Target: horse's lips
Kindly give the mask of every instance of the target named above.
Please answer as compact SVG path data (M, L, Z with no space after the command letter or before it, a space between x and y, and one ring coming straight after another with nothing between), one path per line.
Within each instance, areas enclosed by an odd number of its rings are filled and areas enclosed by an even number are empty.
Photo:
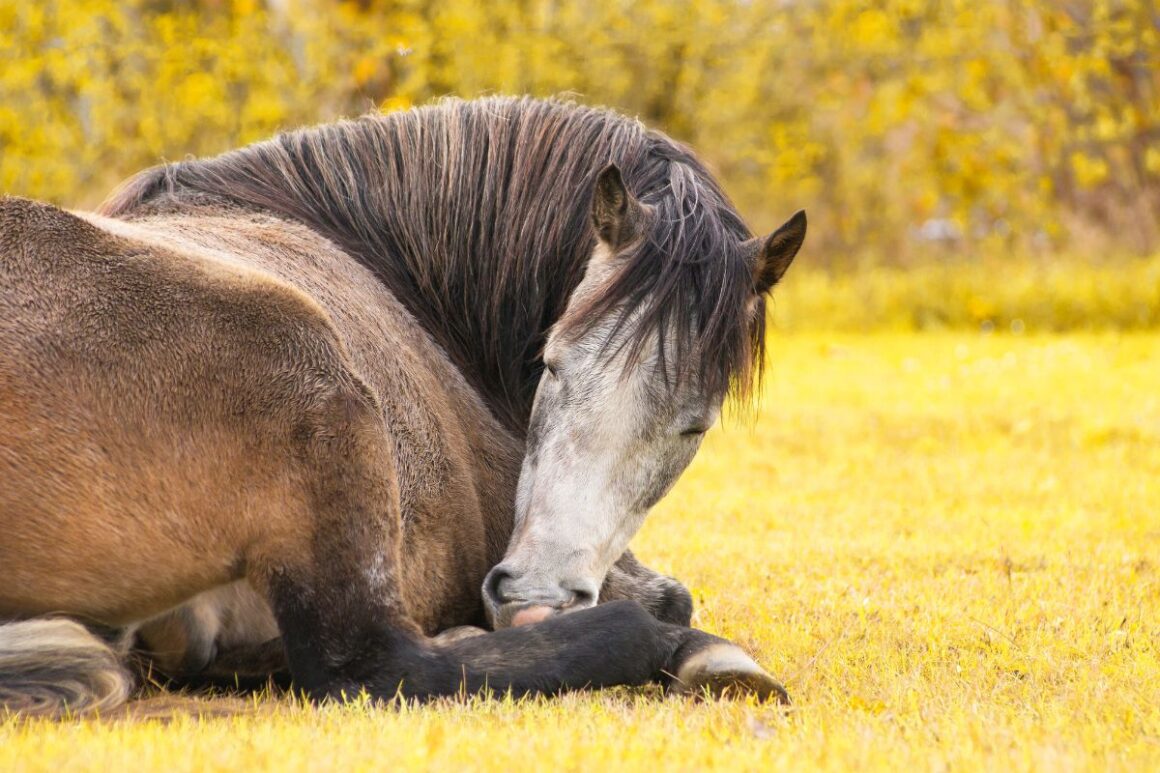
M534 624L540 622L557 613L557 609L553 607L544 605L538 605L536 606L526 607L517 611L512 617L511 622L511 627L517 627Z

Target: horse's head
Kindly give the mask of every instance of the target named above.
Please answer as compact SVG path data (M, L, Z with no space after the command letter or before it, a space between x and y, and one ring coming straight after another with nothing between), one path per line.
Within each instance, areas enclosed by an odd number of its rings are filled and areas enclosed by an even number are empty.
M543 355L544 370L534 399L517 496L514 533L503 561L491 570L482 588L488 613L497 628L533 622L557 611L580 609L595 605L604 577L642 524L649 510L671 487L690 462L732 387L745 383L761 354L765 295L785 272L805 237L806 219L800 211L766 239L744 239L739 219L721 224L719 211L698 201L697 191L686 189L685 196L638 200L627 191L617 167L604 169L596 181L591 217L598 239L582 280L571 296L565 313L549 333Z

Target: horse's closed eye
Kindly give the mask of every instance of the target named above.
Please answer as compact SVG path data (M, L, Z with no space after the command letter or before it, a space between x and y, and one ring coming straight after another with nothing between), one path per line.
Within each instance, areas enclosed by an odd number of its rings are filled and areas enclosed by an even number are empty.
M684 437L694 437L702 435L707 432L707 428L698 426L694 426L686 429L680 432L680 435Z

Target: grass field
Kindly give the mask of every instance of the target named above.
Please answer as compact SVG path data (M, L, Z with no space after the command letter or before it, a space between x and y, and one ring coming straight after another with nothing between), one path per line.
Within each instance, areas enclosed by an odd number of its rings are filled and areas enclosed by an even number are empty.
M466 769L799 769L1160 769L1160 334L988 335L965 333L843 335L805 332L775 335L759 420L716 429L680 485L660 506L633 545L646 561L683 579L695 591L697 625L739 641L785 681L796 703L789 711L742 702L699 704L642 691L616 691L531 702L494 701L389 711L352 706L315 710L267 699L235 715L150 721L0 722L0 770L408 769L437 765Z

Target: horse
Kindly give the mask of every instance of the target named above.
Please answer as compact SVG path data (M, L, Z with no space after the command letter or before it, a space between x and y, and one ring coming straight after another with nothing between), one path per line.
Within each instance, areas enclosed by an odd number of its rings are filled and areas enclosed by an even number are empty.
M750 395L764 359L765 298L787 269L806 235L802 211L767 237L755 238L693 150L618 113L559 100L496 97L456 100L294 131L216 157L165 164L132 177L92 214L13 197L0 199L0 622L0 707L28 714L103 711L127 701L135 687L127 650L142 650L171 673L197 675L255 650L286 664L295 687L317 701L364 693L384 701L497 691L521 695L657 682L676 692L745 693L785 701L785 689L735 644L690 627L692 599L682 584L640 565L627 546L648 512L682 473L729 395Z

